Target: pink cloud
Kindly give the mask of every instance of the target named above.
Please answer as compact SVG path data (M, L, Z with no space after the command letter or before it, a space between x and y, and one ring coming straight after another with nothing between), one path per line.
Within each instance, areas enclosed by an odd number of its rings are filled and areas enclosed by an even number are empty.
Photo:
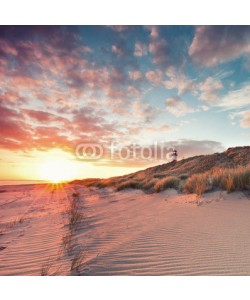
M180 72L178 72L176 68L172 66L167 69L166 74L168 78L168 79L164 81L164 86L168 89L172 89L176 88L178 91L178 95L182 95L184 92L189 90L190 91L195 92L196 87L196 83L192 80L189 79L184 73Z
M29 126L23 121L22 116L18 111L5 107L4 105L0 103L0 126L1 130L0 143L0 147L3 147L7 149L16 149L22 147L26 147L25 142L27 143L29 141L31 134L31 130ZM21 142L24 143L22 146Z
M16 56L18 55L18 51L13 47L5 40L4 39L0 39L0 52L2 52L6 55L11 55Z
M168 111L172 114L176 116L177 117L183 116L189 113L192 113L196 111L192 108L193 107L188 106L186 102L182 101L179 97L175 96L177 97L171 97L166 100L167 110Z
M151 70L146 73L146 77L152 84L157 85L162 85L163 83L163 74L161 70L154 70L156 71Z
M146 123L152 122L152 120L156 117L159 112L159 110L149 105L150 104L142 103L141 101L137 101L132 103L132 110L135 116L140 119L141 122Z
M223 85L220 80L215 79L211 77L209 77L201 84L200 85L200 92L201 90L200 100L204 101L210 104L214 104L218 103L219 99L218 93L223 87Z
M147 25L144 27L150 31L150 37L153 38L157 38L159 35L159 30L158 26L154 25Z
M241 113L242 117L241 121L240 122L240 126L244 128L250 128L250 111L246 111Z
M149 45L149 52L153 55L153 59L154 63L159 65L164 64L167 62L168 58L167 53L168 55L168 46L166 40L156 38L158 39L152 39L152 40Z
M135 44L134 55L138 57L140 57L146 55L148 50L147 45L138 41Z
M142 79L143 75L142 72L135 70L137 71L129 71L128 73L129 77L133 80L138 80Z
M110 25L106 27L109 27L113 30L118 32L122 32L128 30L129 26L127 25Z
M121 46L117 45L112 45L111 49L113 50L111 51L119 57L121 57L125 55L125 53Z
M68 119L64 118L48 112L38 110L24 109L23 108L23 112L28 116L33 119L34 119L39 122L43 123L50 122L57 122L64 123L64 124L68 122Z
M249 54L250 52L250 26L197 26L195 31L195 35L191 44L189 48L189 55L197 62L207 66L210 66L230 60L232 60L242 55Z

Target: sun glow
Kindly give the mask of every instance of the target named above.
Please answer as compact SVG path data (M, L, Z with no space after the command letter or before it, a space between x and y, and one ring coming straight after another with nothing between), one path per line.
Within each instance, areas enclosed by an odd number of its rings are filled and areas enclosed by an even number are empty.
M77 168L74 163L72 161L61 158L50 158L42 162L39 168L39 173L40 177L44 180L47 180L54 183L58 183L60 182L72 180L76 178L77 174Z

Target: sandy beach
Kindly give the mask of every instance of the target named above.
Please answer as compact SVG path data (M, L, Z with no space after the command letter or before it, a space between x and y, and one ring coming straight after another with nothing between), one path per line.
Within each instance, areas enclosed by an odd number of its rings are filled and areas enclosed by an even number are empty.
M199 206L195 194L183 195L172 189L167 190L158 194L147 194L140 190L127 189L117 193L112 189L87 188L76 184L74 185L64 185L55 190L49 185L8 186L0 188L0 275L250 275L250 241L249 232L250 196L245 192L236 192L228 194L224 191L217 191L205 194L201 198ZM77 220L73 221L69 217L69 212L72 212L72 200L76 211Z

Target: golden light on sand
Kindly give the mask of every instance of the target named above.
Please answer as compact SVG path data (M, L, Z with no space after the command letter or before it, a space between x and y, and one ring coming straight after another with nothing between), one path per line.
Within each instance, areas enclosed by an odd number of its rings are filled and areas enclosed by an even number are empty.
M76 178L77 174L77 168L74 163L72 161L61 158L49 158L42 162L40 166L39 167L39 174L42 179L45 180L55 183L72 180Z

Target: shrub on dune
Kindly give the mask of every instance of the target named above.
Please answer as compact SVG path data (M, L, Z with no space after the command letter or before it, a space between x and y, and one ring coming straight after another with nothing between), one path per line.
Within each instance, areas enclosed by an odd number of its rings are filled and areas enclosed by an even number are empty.
M189 176L187 174L183 174L178 177L178 178L182 180L187 180Z
M184 191L187 193L195 193L199 196L209 189L209 182L207 174L196 174L187 179L184 185Z
M250 189L250 168L249 166L247 167L241 167L234 169L225 169L223 174L220 179L220 187L223 189L229 191L227 192L232 192L238 190L243 190Z
M154 188L155 185L158 180L155 178L151 178L153 179L147 179L142 182L142 188L146 190L150 190L150 189Z
M243 190L250 189L250 166L245 167L241 167L229 169L230 168L216 168L203 174L196 174L187 179L184 185L184 191L187 193L195 193L199 196L208 191L218 188L225 190L230 193L231 192L239 190Z
M159 192L164 190L170 188L178 189L180 184L180 179L174 176L169 176L157 181L154 186L154 191L158 193Z
M117 186L117 191L120 191L121 190L130 188L139 189L141 186L139 182L134 180L128 180L122 183Z

